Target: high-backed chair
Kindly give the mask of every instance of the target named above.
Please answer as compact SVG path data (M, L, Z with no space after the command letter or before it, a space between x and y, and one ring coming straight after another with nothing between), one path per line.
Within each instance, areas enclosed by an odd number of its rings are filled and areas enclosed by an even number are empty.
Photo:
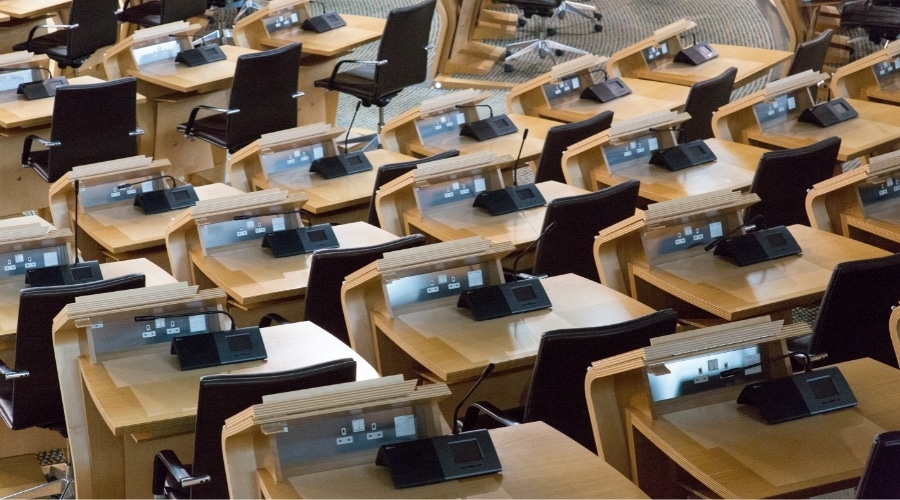
M313 322L350 346L349 333L344 319L341 298L341 289L345 277L376 260L382 258L384 253L424 245L425 237L419 233L389 242L365 247L324 249L314 252L310 261L307 290L304 300L304 320ZM286 319L274 313L269 313L261 318L260 327L269 326L272 322L285 323Z
M336 64L330 77L315 81L314 86L332 91L336 91L356 97L366 108L375 105L379 110L378 132L384 126L384 107L398 94L407 87L424 82L427 78L429 37L436 0L426 0L414 5L392 9L388 15L376 57L372 61L352 60L341 60ZM352 69L341 71L346 64L354 64Z
M881 433L876 435L856 490L856 498L863 499L893 499L900 498L900 481L897 476L898 466L900 462L900 429Z
M593 362L650 345L650 338L676 333L677 314L670 308L635 319L616 324L595 327L553 330L542 334L526 401L524 407L505 411L488 402L483 401L471 404L464 417L463 429L468 430L478 427L480 411L486 413L491 419L503 425L536 421L543 421L571 438L596 454L596 447L585 394L584 383L586 372Z
M900 303L900 253L883 257L840 263L836 266L819 307L808 348L809 354L827 354L822 364L830 364L867 357L898 368L898 361L890 335L889 324L892 309ZM793 344L793 348L801 348L802 344Z
M517 42L507 45L506 56L504 60L504 70L509 72L514 69L510 63L513 60L528 54L536 53L539 58L543 59L549 56L554 60L557 56L567 52L582 55L586 54L586 51L546 39L546 35L553 34L554 30L548 27L548 20L555 15L563 3L563 0L506 0L501 3L507 3L515 6L522 11L522 15L526 20L538 15L539 22L538 31L538 38L521 42Z
M46 182L53 182L76 166L129 157L137 154L137 136L144 132L136 126L136 105L137 85L134 76L111 81L82 85L66 85L57 88L53 109L52 122L49 141L35 135L28 135L23 143L22 166L33 168ZM47 148L31 151L35 141Z
M692 85L685 103L684 111L690 114L691 118L682 124L680 128L679 142L684 143L696 140L708 139L714 136L711 125L712 115L722 106L729 102L737 71L733 66L718 76Z
M68 24L59 26L39 25L31 29L27 41L13 45L13 50L18 51L25 50L39 54L45 54L62 68L72 67L76 70L98 49L116 43L118 34L115 13L119 6L119 0L72 0ZM34 36L38 28L52 28L56 30L37 37Z
M807 70L818 72L822 70L833 34L833 30L826 29L813 39L798 44L796 48L786 76L797 74Z
M136 24L141 27L151 27L178 21L186 20L190 18L204 15L208 7L208 0L151 0L131 5L131 0L126 0L122 9L116 13L116 18L119 22Z
M303 94L297 91L301 50L300 43L293 43L285 46L257 53L243 55L238 57L227 110L204 105L195 107L191 112L188 121L177 126L186 136L198 138L232 153L258 139L261 135L295 127L297 123L297 109L296 98ZM198 118L199 110L211 111L210 115Z
M604 111L596 115L582 121L551 127L547 132L541 154L536 169L535 182L555 181L565 184L566 180L562 168L562 157L567 148L576 143L610 128L613 118L613 111Z
M174 498L229 498L222 451L221 434L224 420L253 405L262 403L263 395L274 394L354 381L356 377L356 363L353 359L347 358L282 372L239 375L209 375L201 377L197 408L193 461L192 465L183 465L173 450L163 450L157 453L154 462L152 488L153 495Z
M17 329L15 342L14 369L0 360L0 416L10 429L17 430L38 427L53 430L67 438L67 432L52 338L53 319L66 305L75 302L76 297L144 287L146 278L141 274L131 274L124 276L82 284L28 288L23 288L20 292Z
M600 281L593 255L593 242L600 230L634 215L640 183L634 179L624 183L587 194L555 199L547 204L546 211L541 230L543 235L536 245L532 274L550 276L573 273L598 282Z
M459 151L455 149L450 149L425 158L412 161L389 164L384 165L378 168L369 205L368 218L367 222L371 225L381 228L375 205L375 196L380 188L387 183L396 179L408 172L415 169L419 164L459 156Z
M764 216L766 227L796 224L810 225L805 206L806 193L814 184L830 178L833 174L841 142L840 137L830 137L809 146L798 148L762 153L749 192L757 193L761 200L746 209L744 220L748 221L759 215Z

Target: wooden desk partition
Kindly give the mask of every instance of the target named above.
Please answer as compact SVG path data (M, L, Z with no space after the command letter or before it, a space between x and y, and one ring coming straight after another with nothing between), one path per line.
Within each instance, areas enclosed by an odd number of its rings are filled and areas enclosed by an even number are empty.
M674 56L685 47L680 38L685 32L696 27L696 22L682 19L655 31L654 35L621 50L611 55L606 68L610 76L639 78L687 86L718 76L732 66L738 70L733 88L738 88L766 75L792 57L793 52L777 50L717 44L709 44L720 55L697 66L674 62ZM644 54L653 51L652 60Z
M581 91L605 79L595 76L603 70L596 68L609 58L589 54L554 66L551 71L513 88L507 95L507 109L511 112L571 123L587 119L604 111L613 111L613 121L628 120L660 111L678 110L684 107L690 89L684 86L632 78L623 78L631 93L604 103L580 98Z
M448 434L450 428L437 410L436 401L450 394L445 384L418 385L416 380L405 381L399 376L383 378L265 396L262 404L254 405L226 420L223 432L223 451L230 498L284 498L284 491L299 487L290 497L299 498L303 496L305 476L323 472L338 472L349 468L373 465L380 445ZM329 437L339 426L353 431L346 432L355 442L353 451L344 450ZM275 479L277 485L264 486L256 479L264 474ZM363 430L355 430L353 423L364 420ZM296 452L307 445L310 449L302 454ZM371 437L374 429L381 437ZM373 485L359 485L365 489ZM397 424L398 419L407 425Z
M841 97L894 104L900 104L900 64L896 61L900 55L900 41L896 40L889 43L882 49L842 66L832 75L829 87L831 94L837 97Z
M232 186L247 192L255 190L278 189L289 192L301 192L308 198L303 208L316 216L317 221L339 222L344 223L366 219L377 171L381 166L391 163L414 161L413 157L382 149L365 152L366 157L372 165L373 169L342 177L327 179L309 171L310 164L315 157L316 151L324 157L335 156L340 152L345 129L319 123L264 135L258 140L231 155L228 165L229 178ZM283 161L274 159L286 154L294 156ZM296 166L284 164L293 160Z

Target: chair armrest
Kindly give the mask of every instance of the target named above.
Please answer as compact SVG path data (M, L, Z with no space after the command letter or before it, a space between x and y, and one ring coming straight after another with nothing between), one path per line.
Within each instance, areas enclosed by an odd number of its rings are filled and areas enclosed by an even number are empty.
M192 132L195 120L198 113L201 109L203 110L212 111L229 115L239 113L240 109L229 109L221 108L205 105L200 105L193 108L189 116L189 119L186 125L184 134L187 138Z
M258 327L261 328L268 327L274 324L277 325L291 323L286 318L277 313L269 313L261 317Z
M60 146L62 142L56 141L49 141L32 134L25 137L23 144L23 149L21 163L23 167L30 167L29 157L30 159L31 148L33 141L37 141L42 145L46 147L51 147Z
M26 370L20 371L15 371L10 368L4 362L0 361L0 375L2 375L5 380L11 380L15 379L28 377L30 374L30 372Z
M335 66L329 79L328 84L329 88L331 87L336 76L339 72L340 67L345 64L349 64L372 65L381 66L386 64L389 62L386 60L348 60L340 60Z
M170 476L183 488L188 488L202 484L209 483L211 479L209 475L196 476L196 477L190 475L177 456L172 450L162 450L156 454L154 460L152 484L152 493L155 495L163 495L167 477Z
M463 421L463 430L471 430L475 428L480 411L484 413L496 421L505 426L512 426L520 423L506 416L503 411L491 403L484 401L480 401L470 405L465 414Z
M137 136L142 135L146 132L142 129L143 128L137 127L135 129L129 132L128 133L129 136Z
M64 29L73 29L79 27L79 24L70 24L53 25L43 24L35 25L29 32L28 37L26 41L26 47L32 40L37 29L42 28L50 29L50 28L63 30Z

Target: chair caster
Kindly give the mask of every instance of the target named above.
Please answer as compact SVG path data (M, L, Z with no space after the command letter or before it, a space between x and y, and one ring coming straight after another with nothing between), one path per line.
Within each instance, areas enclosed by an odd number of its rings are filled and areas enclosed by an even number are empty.
M507 73L514 71L514 69L512 65L508 64L504 64L503 67L504 72Z
M554 52L557 57L562 56L564 53L564 51L559 49L556 49Z
M597 32L602 32L603 30L603 26L599 24L595 24L594 27L594 31Z
M512 55L512 51L509 49L507 49L504 57L508 57Z
M517 19L517 23L518 27L523 27L526 25L527 21L524 17L520 17Z
M557 30L553 28L547 28L547 35L550 36L554 36L557 34Z
M595 19L595 20L600 21L602 20L603 16L601 13L597 12L596 11L593 15Z

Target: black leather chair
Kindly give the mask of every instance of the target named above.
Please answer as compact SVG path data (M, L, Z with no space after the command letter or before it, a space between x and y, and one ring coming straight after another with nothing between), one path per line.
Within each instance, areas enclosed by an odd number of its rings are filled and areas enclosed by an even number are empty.
M832 177L841 141L840 137L830 137L812 145L801 148L773 151L762 154L749 191L758 194L761 200L746 209L744 220L749 221L758 216L763 216L767 227L796 224L810 225L805 206L806 193L814 184Z
M893 308L900 303L900 253L884 257L839 263L835 268L820 305L807 350L812 355L828 354L821 364L831 364L866 357L874 359L894 367L899 367L889 330L889 320ZM791 350L804 350L802 339L791 344Z
M191 111L188 121L176 127L188 137L195 137L227 150L232 153L258 139L264 134L297 127L297 109L296 98L303 94L297 91L301 50L299 42L267 51L239 56L236 67L227 110L204 105L196 107ZM201 118L196 117L201 109L215 113Z
M576 143L610 128L613 118L613 111L604 111L590 118L577 122L559 125L552 127L548 130L537 166L535 176L535 182L555 181L565 184L566 182L562 167L562 157L567 148Z
M282 372L241 375L209 375L201 378L198 398L193 459L192 465L183 465L173 450L161 450L154 459L152 487L152 495L172 498L207 498L224 499L229 497L222 452L221 433L225 420L251 406L262 403L263 395L274 394L356 381L356 363L353 359L347 358Z
M436 0L427 0L414 5L394 9L389 13L375 60L370 61L354 60L342 60L338 62L329 78L315 81L314 86L351 95L359 99L361 104L367 107L374 105L379 109L378 131L380 132L384 122L384 107L405 88L425 81L427 77L429 36ZM355 64L352 69L341 71L345 64Z
M543 421L571 438L596 454L596 447L584 390L586 372L593 362L650 345L650 338L676 333L677 314L669 308L640 318L612 325L549 331L542 334L525 405L521 408L504 411L485 401L474 403L467 409L463 424L463 430L492 426L492 420L505 426L536 421ZM479 419L481 411L489 416L491 420Z
M600 281L593 255L593 242L600 230L634 215L639 189L639 181L631 180L624 183L587 194L555 199L548 203L542 227L543 237L537 242L532 273L536 275L554 276L569 273L573 273L598 282Z
M414 234L386 243L363 247L326 249L318 250L312 255L309 265L309 272L307 290L304 300L304 320L313 322L350 346L349 334L344 318L341 300L341 288L345 277L376 260L382 258L384 253L424 245L425 237L420 234ZM286 319L275 313L269 313L261 319L259 327L270 326L273 322L286 323Z
M116 13L116 18L119 22L135 24L143 28L156 26L173 22L186 20L193 17L203 16L207 9L208 0L153 0L131 5L131 0L126 0L122 9Z
M900 478L897 473L900 466L900 431L896 430L881 433L875 436L871 450L856 490L856 498L863 499L893 499L900 498Z
M691 119L683 123L680 128L679 142L684 143L696 140L708 139L714 136L711 125L712 115L722 106L729 102L737 72L737 68L731 67L718 76L692 85L685 103L684 111L691 115Z
M62 68L72 67L76 70L98 49L116 43L118 35L115 13L119 7L119 0L72 0L68 24L59 26L39 25L31 29L27 41L13 45L13 51L25 50L39 54L45 54ZM38 28L56 28L57 30L38 37L34 36Z
M811 70L817 72L822 70L833 33L832 29L826 29L813 39L798 44L796 48L786 76L797 74L807 70Z
M132 76L112 81L83 85L69 85L58 87L56 91L50 136L49 141L32 134L25 138L22 156L22 166L33 168L46 182L53 182L76 166L129 157L137 154L137 136L144 132L136 126L136 81ZM48 149L31 151L35 141Z
M398 178L408 172L415 169L420 164L432 161L455 157L459 155L459 151L455 149L451 149L431 156L413 161L389 164L384 165L378 168L369 205L368 218L367 222L371 225L381 227L375 204L375 197L379 189L385 184Z
M141 274L132 274L84 284L25 288L20 291L17 329L15 342L14 369L0 360L0 416L11 430L20 430L35 427L50 429L67 438L67 432L52 338L53 319L66 305L75 302L76 297L139 288L145 286L145 277Z

